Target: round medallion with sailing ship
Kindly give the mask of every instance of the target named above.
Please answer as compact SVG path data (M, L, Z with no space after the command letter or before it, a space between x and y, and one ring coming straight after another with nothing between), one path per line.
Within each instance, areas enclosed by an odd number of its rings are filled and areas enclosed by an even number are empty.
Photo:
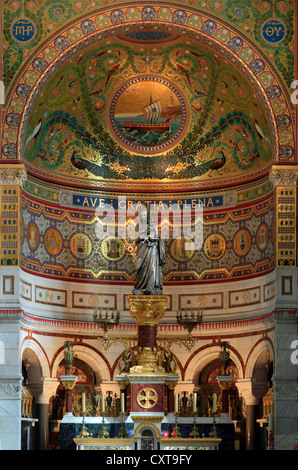
M187 113L186 102L181 93L173 84L161 78L149 76L143 76L131 80L122 85L112 99L110 110L110 123L113 131L121 143L133 151L148 154L158 153L167 150L175 144L182 136L186 127L187 119Z

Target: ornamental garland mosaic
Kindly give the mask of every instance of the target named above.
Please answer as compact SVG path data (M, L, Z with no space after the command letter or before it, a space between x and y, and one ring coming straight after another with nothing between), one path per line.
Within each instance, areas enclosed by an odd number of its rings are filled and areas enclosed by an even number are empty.
M41 204L38 200L24 196L22 209L23 229L21 235L22 244L21 263L22 269L28 272L53 278L93 280L104 282L133 282L135 270L134 245L118 237L97 238L96 226L100 219L89 211L62 208L58 206ZM270 195L259 200L257 204L221 211L204 211L203 245L200 250L193 250L191 240L184 238L174 239L170 236L165 240L167 256L163 272L166 283L238 279L269 272L275 267L274 232L274 197Z
M20 66L26 59L32 50L48 37L56 30L66 25L82 15L87 15L104 6L112 5L114 12L110 19L114 24L123 21L126 4L122 1L117 2L118 10L113 1L88 1L84 0L73 2L69 0L48 2L31 0L27 2L22 2L15 0L5 0L2 7L4 46L5 82L7 87ZM294 42L295 2L290 0L261 1L249 0L242 0L235 2L231 0L223 1L214 0L198 1L184 1L184 7L193 6L204 12L215 16L233 25L252 40L258 43L263 52L273 61L289 86L294 77ZM129 19L137 21L141 15L144 20L156 19L158 14L160 18L164 19L171 15L171 9L168 5L161 9L152 2L151 6L143 7L142 10L131 6L128 11ZM178 11L176 7L175 20L182 25L186 24L187 19L183 9ZM102 22L108 22L108 15L102 14ZM77 30L72 34L80 34ZM194 14L192 21L196 21Z
M254 171L270 162L273 143L263 107L256 93L236 69L230 74L230 66L227 61L205 49L199 50L192 41L187 41L186 46L174 36L172 44L137 47L109 40L75 56L55 74L41 92L31 113L24 139L24 152L31 172L41 175L40 168L55 177L55 173L89 179L127 179L138 180L189 179L203 177L213 178L243 172L255 175ZM165 79L159 77L171 77L171 81ZM123 76L128 78L123 83Z

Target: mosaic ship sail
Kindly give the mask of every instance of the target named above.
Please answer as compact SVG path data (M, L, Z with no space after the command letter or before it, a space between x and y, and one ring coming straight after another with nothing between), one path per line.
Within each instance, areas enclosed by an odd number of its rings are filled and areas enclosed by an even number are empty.
M162 133L166 132L170 130L170 120L166 118L164 122L158 123L162 113L161 102L158 100L152 103L150 98L150 104L144 108L146 116L146 120L142 123L138 123L131 121L124 121L123 125L127 132L135 130L145 133L152 131L158 133Z

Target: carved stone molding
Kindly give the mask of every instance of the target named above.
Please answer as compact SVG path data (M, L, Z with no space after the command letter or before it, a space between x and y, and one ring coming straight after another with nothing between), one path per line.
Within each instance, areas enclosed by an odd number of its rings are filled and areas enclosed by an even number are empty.
M273 165L270 174L270 178L275 187L281 187L279 186L287 187L297 186L298 174L298 167L296 166L285 165L283 166L277 165Z
M0 184L1 186L6 185L17 185L22 186L24 182L27 177L27 173L24 165L22 164L13 164L9 165L0 165Z
M8 382L6 379L5 381L1 381L0 386L0 400L11 400L20 399L21 401L22 392L22 388L21 381L17 382Z
M273 391L275 400L281 400L285 401L286 400L290 400L297 401L298 395L298 384L296 383L292 383L287 383L279 384L281 383L275 383L273 386Z

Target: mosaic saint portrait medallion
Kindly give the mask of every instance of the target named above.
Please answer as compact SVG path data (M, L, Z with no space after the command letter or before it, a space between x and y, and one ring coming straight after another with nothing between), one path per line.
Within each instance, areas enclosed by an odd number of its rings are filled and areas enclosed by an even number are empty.
M56 229L52 228L48 229L45 235L45 246L48 252L52 255L56 255L61 251L62 247L62 238L60 234Z

